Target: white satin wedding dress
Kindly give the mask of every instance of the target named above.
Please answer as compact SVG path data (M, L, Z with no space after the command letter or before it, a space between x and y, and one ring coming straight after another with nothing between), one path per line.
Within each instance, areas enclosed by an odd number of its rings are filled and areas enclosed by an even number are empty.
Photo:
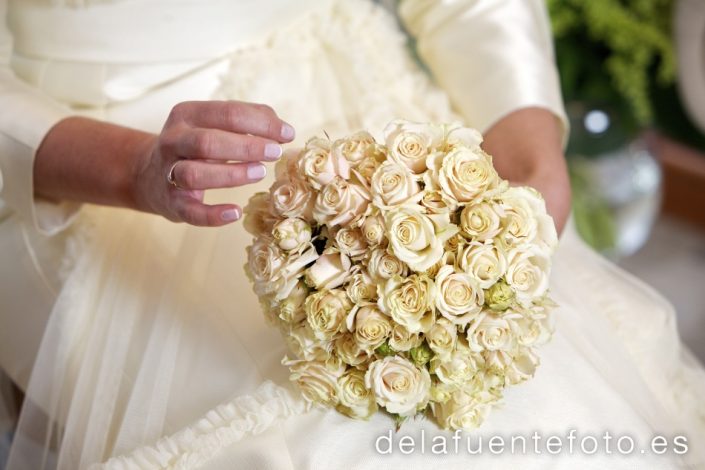
M287 371L280 363L285 348L278 332L266 326L243 270L245 245L250 242L240 223L219 229L196 228L131 211L34 200L30 174L35 150L50 126L66 115L79 114L158 132L171 106L182 100L221 98L269 103L297 129L298 141L325 131L332 136L363 128L377 133L390 118L442 121L459 118L482 131L514 109L529 106L547 107L565 122L554 68L546 13L541 0L402 0L395 14L368 0L2 0L0 13L9 26L0 32L0 365L27 394L8 469L81 469L101 465L116 469L264 469L497 468L674 468L703 465L701 444L705 438L705 373L678 342L672 308L650 289L595 254L568 227L555 258L552 293L559 306L554 340L540 350L542 363L534 379L511 390L475 435L566 434L570 429L597 436L607 430L632 436L640 447L654 434L689 436L688 455L639 453L626 457L611 455L484 455L377 454L374 440L394 426L390 419L381 414L364 423L350 420L332 411L309 409L287 382ZM213 193L210 199L245 202L250 194L271 184L270 177L258 185ZM418 420L405 424L400 434L446 435L432 423ZM400 25L416 40L418 55L434 79L433 83L412 56Z

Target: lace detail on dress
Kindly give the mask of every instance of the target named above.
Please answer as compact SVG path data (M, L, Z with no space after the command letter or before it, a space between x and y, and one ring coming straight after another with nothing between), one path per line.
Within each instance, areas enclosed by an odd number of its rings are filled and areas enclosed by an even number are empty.
M337 0L302 16L260 43L235 51L230 58L230 68L221 80L221 88L215 93L215 98L265 102L275 108L282 117L295 125L300 136L327 131L331 136L364 128L371 132L380 131L390 119L399 118L421 121L446 121L459 120L453 112L446 94L435 86L410 53L407 37L399 28L395 16L383 6L366 0ZM278 96L271 91L283 88L274 82L288 80L285 94ZM301 129L298 123L308 123L311 128ZM337 83L335 88L325 88L329 83ZM307 67L306 74L299 71L300 67ZM343 110L339 115L334 110Z
M267 430L279 420L306 412L311 406L288 389L267 381L262 384L254 394L236 398L210 411L195 424L178 432L174 435L162 438L156 444L139 448L127 455L113 458L102 464L92 466L91 469L117 470L132 469L146 470L165 469L191 469L196 468L208 461L220 450L248 436L259 434Z

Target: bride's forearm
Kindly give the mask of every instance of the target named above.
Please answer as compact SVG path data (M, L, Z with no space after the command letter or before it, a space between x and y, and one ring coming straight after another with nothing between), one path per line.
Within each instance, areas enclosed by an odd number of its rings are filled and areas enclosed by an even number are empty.
M562 137L560 123L553 113L541 108L526 108L512 113L500 120L486 132L484 147L493 157L495 166L502 177L514 183L528 185L540 191L545 198L548 211L553 217L560 234L569 215L571 194L567 168L562 148Z
M137 208L134 194L133 185L136 168L155 138L153 134L81 117L70 117L59 122L48 132L36 154L34 168L34 190L36 195L53 200L67 200L133 208Z

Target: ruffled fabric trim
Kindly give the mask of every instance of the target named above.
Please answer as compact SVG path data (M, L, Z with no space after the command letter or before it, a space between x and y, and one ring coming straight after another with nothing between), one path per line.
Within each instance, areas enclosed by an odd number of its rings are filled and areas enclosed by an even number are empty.
M302 414L310 409L310 405L293 392L270 381L266 381L251 395L238 397L210 411L196 423L170 436L160 439L156 444L139 448L127 455L113 458L102 464L91 466L91 470L120 470L193 469L199 467L211 459L220 450L241 440L245 437L262 433L279 421L288 417Z

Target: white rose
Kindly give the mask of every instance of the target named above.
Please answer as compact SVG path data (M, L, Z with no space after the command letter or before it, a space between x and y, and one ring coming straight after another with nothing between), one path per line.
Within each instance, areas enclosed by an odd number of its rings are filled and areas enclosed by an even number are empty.
M467 339L470 349L476 352L486 351L506 350L511 349L515 344L515 337L508 321L500 314L496 314L487 312L483 312L483 314L468 325L466 332Z
M388 280L384 285L379 287L379 296L378 305L383 312L391 316L395 322L404 326L412 333L428 331L434 322L434 315L432 304L436 291L433 281L428 276L415 274L404 278L395 277Z
M343 158L348 161L351 167L354 167L366 158L369 147L376 143L372 135L365 131L359 131L347 138L336 140L332 146L331 152L335 158Z
M380 213L366 217L361 227L364 238L370 246L376 246L381 245L386 241L385 232L384 219Z
M434 356L431 361L430 367L430 371L436 375L441 382L454 387L463 387L470 382L479 369L483 361L481 356L473 353L464 343L457 341L455 347L448 355L442 356Z
M307 361L326 361L331 358L332 350L332 343L328 341L316 338L315 334L308 324L304 322L289 329L288 333L283 335L291 351L298 357Z
M368 263L368 271L373 280L377 282L383 282L395 276L405 277L408 272L407 266L400 260L384 248L377 248L372 250Z
M463 247L458 256L458 266L465 272L471 275L477 282L480 288L487 289L493 285L505 274L507 267L507 263L503 252L494 245L490 244L473 244Z
M372 177L371 182L371 191L373 198L373 203L378 207L383 209L402 204L415 202L421 198L420 186L411 172L407 167L393 161L387 161L378 167Z
M505 212L503 224L504 228L499 239L508 247L518 246L532 243L551 253L556 247L558 242L556 230L553 220L546 212L545 202L540 194L532 188L526 187L511 187L501 194L502 206Z
M329 362L289 361L288 363L290 370L290 380L296 383L299 387L305 399L310 402L330 406L335 406L338 402L337 388L338 378L343 375L345 368Z
M356 419L367 419L377 411L377 405L374 393L365 386L365 372L351 368L337 380L339 403L336 410L350 417Z
M407 360L399 356L388 356L370 364L369 368L365 376L365 383L366 387L373 390L378 404L383 407L389 412L404 417L414 416L419 408L423 408L428 402L431 383L430 375L425 368L419 368Z
M272 227L278 221L278 217L273 211L270 194L266 192L258 192L251 197L244 209L245 218L243 223L245 230L255 237L265 236L271 234Z
M513 333L516 337L518 344L525 347L529 347L538 346L546 343L551 337L554 330L553 319L553 315L537 315L530 317L518 313L511 315L504 315L510 323Z
M407 328L400 324L394 324L389 340L390 347L396 351L406 352L413 348L419 347L423 343L423 339L419 333L411 333Z
M471 431L478 428L484 421L491 411L492 403L497 400L494 396L486 392L470 394L461 389L452 393L451 398L442 403L433 403L432 408L433 414L442 428L450 430L458 430Z
M297 217L309 222L313 220L313 210L314 198L312 190L305 182L297 178L290 178L275 183L271 189L271 194L272 206L276 214L282 217Z
M442 144L443 134L443 129L437 126L400 120L396 120L389 123L384 130L385 141L389 151L389 159L405 166L415 174L422 174L426 169L426 158L431 151Z
M355 219L366 212L369 204L370 197L367 191L359 185L351 184L336 176L329 184L328 183L318 195L315 202L313 213L315 220L322 224L326 224L330 226L341 225L348 225Z
M502 229L501 222L501 217L504 213L500 205L484 202L477 204L469 205L463 208L460 219L460 229L468 237L473 240L481 241L490 240L496 237Z
M348 282L346 286L346 292L351 301L355 304L360 304L366 301L372 301L377 299L377 287L367 272L362 270L353 275Z
M249 246L247 250L248 256L247 270L254 283L256 293L260 296L274 293L279 286L274 283L279 277L282 269L285 264L285 255L278 247L266 238L259 238L254 241L253 245Z
M346 180L350 177L349 162L341 155L334 154L330 150L330 142L325 139L316 137L309 140L300 155L298 160L299 174L305 177L314 189L318 190L329 183L336 177L340 177Z
M335 342L335 350L338 357L344 362L352 366L357 366L366 362L369 356L359 345L352 334L348 334L346 333L337 338Z
M464 127L458 122L448 124L444 125L444 139L445 147L449 149L461 146L472 148L479 147L483 140L482 134L475 129Z
M444 253L443 244L457 232L457 226L450 224L449 220L440 218L434 218L422 213L418 206L402 206L388 212L385 217L385 222L387 229L387 234L392 252L395 256L408 265L413 271L422 272L428 269L441 259Z
M344 227L337 231L335 238L338 249L346 255L354 259L359 257L367 252L367 243L360 229L358 228Z
M312 294L307 297L304 305L307 321L316 338L323 340L330 340L339 333L345 330L345 320L352 307L352 305L344 291L337 289L320 291Z
M344 254L339 252L331 251L320 255L316 261L306 272L306 282L317 289L332 289L343 285L347 280L350 275L352 264L349 258Z
M435 305L439 312L452 323L463 326L467 324L480 312L484 303L484 294L474 278L465 272L456 272L453 266L445 265L440 268L435 279L436 288Z
M392 329L392 325L388 317L381 312L375 305L365 305L356 310L355 313L348 316L348 329L353 332L356 340L360 347L370 354L385 341L390 334Z
M281 249L287 251L298 251L308 245L311 240L312 229L304 220L297 218L287 218L277 223L272 230L272 236Z
M436 322L426 334L426 341L431 349L437 356L440 360L448 360L453 350L454 350L457 338L457 327L458 326L443 318L441 318Z
M507 252L507 268L505 279L508 285L513 289L520 304L528 306L535 300L540 299L547 291L549 286L550 264L550 259L547 253L539 249L523 248L515 248Z
M428 188L424 190L420 203L424 207L426 208L429 213L436 214L444 214L454 212L457 207L457 203L454 199L448 198L440 189L430 189Z
M308 295L309 291L305 284L301 281L298 281L287 297L280 302L279 307L279 318L283 321L290 324L295 324L304 320L306 316L303 306L305 300Z
M523 348L520 353L514 356L512 361L505 369L505 376L506 380L509 385L516 385L532 378L540 362L538 357L529 348Z
M479 148L472 149L460 147L449 152L442 158L438 175L438 183L441 189L445 194L461 203L470 203L481 197L487 197L487 192L493 192L499 188L501 180L492 164L491 158Z

